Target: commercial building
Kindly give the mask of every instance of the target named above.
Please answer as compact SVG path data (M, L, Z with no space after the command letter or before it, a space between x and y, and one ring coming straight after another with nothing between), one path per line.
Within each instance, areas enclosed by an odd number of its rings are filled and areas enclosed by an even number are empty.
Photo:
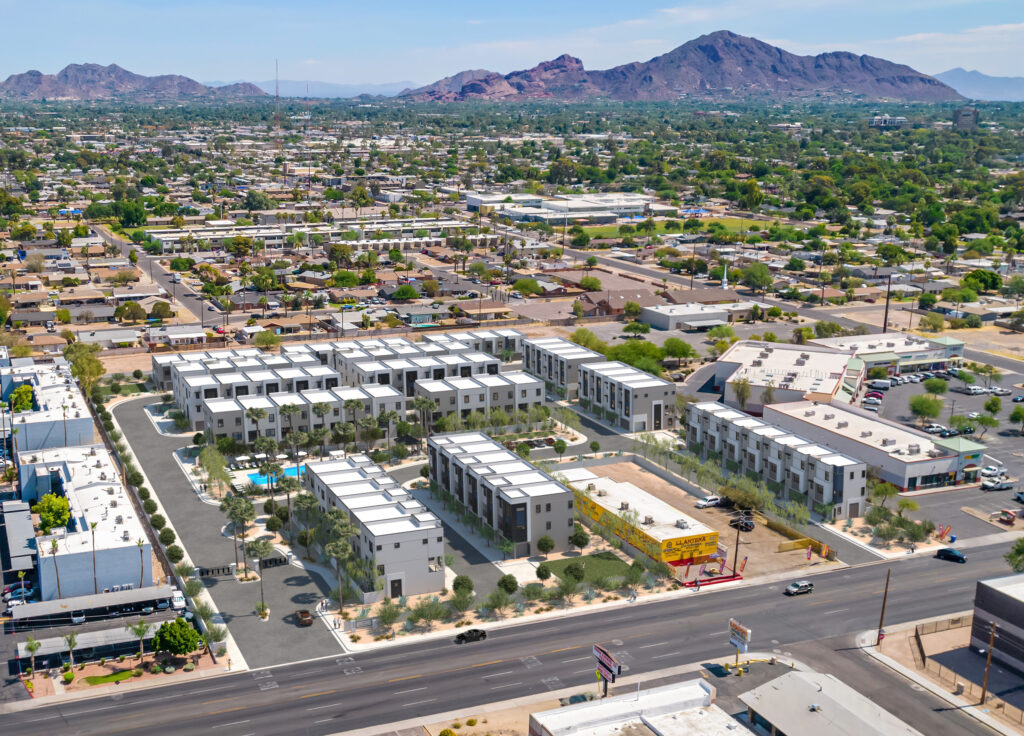
M699 678L591 701L578 703L530 714L528 736L736 736L738 724L728 713L715 704L716 689L708 682Z
M308 432L312 429L322 427L332 430L338 423L355 422L366 416L377 417L388 411L395 411L401 420L405 415L405 397L392 386L367 385L360 387L340 387L329 390L310 390L246 396L229 399L203 399L201 429L210 437L217 438L228 437L238 442L253 443L257 437L264 436L280 442L292 431ZM252 418L250 409L262 410L267 415L257 421ZM357 410L345 408L345 403L352 400L359 401L362 407ZM295 405L300 410L296 413L285 415L281 408ZM329 410L321 417L313 408L324 404Z
M752 302L736 302L732 303L706 304L694 303L661 305L644 307L639 320L650 324L652 328L663 330L704 330L738 321L743 321L750 318L754 309L762 307Z
M820 515L832 518L849 518L861 516L866 509L867 464L858 456L835 451L824 436L813 430L800 434L774 424L767 414L762 420L716 402L699 402L687 406L687 448L700 457L722 463L728 471L760 477L779 499L799 502ZM817 408L823 416L835 410L825 405Z
M579 384L579 403L586 410L604 418L616 426L629 432L664 429L673 427L674 420L676 388L674 384L621 362L603 362L581 363L578 368Z
M875 734L889 736L924 736L919 732L832 675L817 672L791 671L739 696L739 700L748 708L747 721L759 733L775 736L846 736L850 734Z
M371 601L380 581L384 595L396 600L404 596L438 592L445 587L443 529L440 520L368 458L360 454L337 460L307 464L302 483L317 499L322 509L342 509L356 526L357 534L352 537L352 548L368 572L362 580L353 581L363 589L365 603Z
M544 387L540 380L523 372L512 372L499 375L480 375L470 378L451 378L438 380L420 379L415 383L414 394L420 396L435 400L437 408L430 419L433 423L442 417L455 413L464 418L475 412L486 412L500 408L510 415L518 410L527 411L532 406L543 402Z
M531 338L523 341L523 369L544 381L546 385L556 393L564 397L573 398L577 395L579 376L579 366L586 363L603 362L607 359L602 355L561 338Z
M849 354L825 347L754 341L738 341L719 357L714 366L713 379L702 390L720 392L725 403L756 415L762 412L766 403L789 402L805 399L824 402L850 403L866 375L864 363L851 358Z
M137 516L111 457L102 445L90 444L19 452L18 461L22 500L32 505L45 494L52 493L67 499L71 512L67 526L52 530L49 534L34 538L39 586L42 601L67 597L153 585L152 549L142 522ZM52 550L56 541L56 555Z
M6 456L11 457L11 451L37 450L92 443L94 438L92 417L76 380L72 377L70 365L62 358L55 358L53 363L37 363L31 358L15 359L0 369L0 394L5 405L0 411L0 435ZM10 403L12 393L21 386L29 386L32 390L32 408L14 413Z
M763 420L789 431L811 437L841 453L858 459L877 471L881 480L891 483L904 491L949 486L977 481L986 449L985 445L963 437L939 438L886 420L860 409L804 401L784 404L774 404L765 408Z
M428 442L430 478L444 492L448 493L488 527L513 544L512 556L519 557L537 553L537 540L547 535L553 541L555 550L567 550L574 527L574 494L570 489L485 435L478 433L458 433L432 436Z
M724 559L728 551L719 548L717 531L645 491L631 483L618 481L597 475L585 468L569 468L561 473L575 493L577 506L581 515L609 530L635 551L657 561L674 566L705 563L715 559Z
M977 651L988 652L992 625L996 625L996 639L992 651L993 660L1024 675L1024 573L977 581L971 635L971 647Z
M891 375L920 371L953 368L961 365L964 355L964 342L955 338L941 336L928 338L908 334L891 332L889 333L817 339L810 340L809 344L847 353L863 361L867 372L876 367L883 368Z

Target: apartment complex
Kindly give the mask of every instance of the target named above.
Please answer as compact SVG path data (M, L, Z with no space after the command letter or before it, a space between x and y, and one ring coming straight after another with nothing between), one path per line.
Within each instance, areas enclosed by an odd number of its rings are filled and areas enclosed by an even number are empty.
M39 587L42 601L153 585L152 549L142 522L137 516L111 456L101 444L82 445L23 451L17 457L22 500L31 505L49 492L64 497L69 502L70 519L67 525L28 541L35 546Z
M338 423L355 422L366 416L378 417L389 411L395 411L400 419L405 417L405 397L392 386L368 385L360 387L340 387L327 390L312 389L295 392L282 392L266 395L254 395L220 399L204 399L200 426L209 438L229 437L237 442L252 443L259 436L269 437L280 443L293 430L307 432L314 428L325 427L331 431ZM360 401L360 409L350 409L345 406L348 401ZM298 407L297 413L282 412L283 407ZM257 420L252 417L265 412L264 417ZM317 414L322 406L326 413ZM251 409L262 410L250 413Z
M341 459L307 464L302 484L316 497L324 511L335 508L345 511L358 530L352 541L352 550L371 568L371 582L381 581L384 595L396 600L404 595L436 593L445 587L444 562L444 536L441 521L367 457L361 454ZM377 586L363 582L364 593L373 593ZM367 603L372 596L364 596Z
M521 357L524 335L515 329L501 329L460 332L437 333L424 335L423 342L444 345L452 341L463 344L474 351L481 352L498 357L509 354L514 358Z
M753 341L738 341L719 357L714 366L713 378L703 390L721 393L726 404L754 414L761 414L766 404L791 402L805 399L822 402L849 403L854 398L866 375L865 362L829 347Z
M616 426L630 432L665 429L674 425L675 398L676 392L674 384L621 362L606 362L581 363L578 368L579 384L579 403L586 410L604 417Z
M513 557L527 556L538 552L537 541L547 535L554 543L554 550L567 550L574 527L574 495L571 490L486 435L478 433L458 433L432 436L428 443L430 479L464 505L466 510L513 544Z
M602 355L561 338L532 338L523 340L523 369L540 379L548 386L567 398L576 398L578 391L580 365L587 363L605 362L606 358Z
M802 401L785 404L775 404L765 408L764 420L789 431L813 437L840 452L858 458L868 466L877 469L880 478L905 491L956 485L976 481L983 463L986 446L964 437L939 438L881 418L860 409Z
M809 430L802 434L773 424L767 413L763 421L715 401L689 404L687 411L687 447L702 458L721 462L729 472L750 474L762 478L778 498L799 501L816 513L834 518L860 517L866 509L867 464L856 455L843 454L832 447L806 438L815 437L824 443L828 441L821 433ZM822 405L819 412L832 416L836 410Z
M456 413L464 418L475 412L487 412L500 408L510 415L516 411L527 411L530 406L543 402L544 387L540 380L523 372L512 372L499 375L480 375L468 378L450 378L439 380L421 379L416 382L414 392L416 396L422 396L434 400L438 409L432 414L431 421L435 422L443 416Z
M5 351L0 361L9 363L0 367L0 394L5 405L0 411L0 435L8 457L14 452L88 444L93 443L93 420L76 380L72 377L70 365L62 358L55 358L53 363L37 363L31 358L3 360L7 356ZM29 410L14 412L10 403L12 393L21 386L29 386L32 390L32 406Z
M152 379L157 387L162 390L169 390L173 389L172 378L172 368L175 364L190 362L200 362L212 360L226 360L232 358L244 358L264 355L262 351L257 348L243 348L212 351L197 351L185 353L156 353L151 356L151 373Z

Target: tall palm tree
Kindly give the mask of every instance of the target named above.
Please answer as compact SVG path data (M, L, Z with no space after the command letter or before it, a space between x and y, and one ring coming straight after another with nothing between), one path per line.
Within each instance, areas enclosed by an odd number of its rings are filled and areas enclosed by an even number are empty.
M339 605L339 612L343 611L344 599L344 590L342 582L342 572L345 562L351 555L352 550L347 538L339 538L326 544L324 550L325 554L335 562L336 567L338 588L337 589Z
M359 426L362 430L363 437L366 442L366 451L370 453L374 439L374 432L378 427L377 419L372 416L368 415L361 418L358 423Z
M385 430L386 438L386 447L390 448L391 442L390 443L391 425L399 419L399 416L397 412L393 410L390 410L380 413L377 418L378 426Z
M92 560L94 583L94 594L98 594L98 586L96 562L95 549L95 529L98 523L94 521L90 523L90 527L92 547Z
M312 414L319 418L322 426L326 425L325 417L332 412L332 406L325 402L316 402L311 408Z
M34 680L35 670L35 655L41 646L41 641L35 639L30 635L29 635L25 644L26 651L30 654L31 662L30 666L31 670L31 676Z
M266 609L264 593L263 574L263 569L262 564L264 559L268 557L273 553L274 549L272 542L268 539L261 538L250 541L246 546L245 550L247 556L250 556L257 560L259 564L261 599L261 611Z
M153 627L150 623L140 618L136 624L126 624L125 629L136 637L139 641L139 652L140 666L143 659L144 653L144 639L149 634Z
M141 538L137 538L137 544L140 555L140 583L139 585L140 589L144 587L144 575L145 567L144 558L143 541Z
M267 410L261 407L251 407L245 411L246 417L255 424L257 439L260 437L260 428L259 423L263 420L267 418L268 414Z
M344 402L343 407L345 411L345 418L355 425L358 421L357 414L364 409L364 405L361 399L349 399ZM353 417L349 419L349 412L352 412Z
M77 646L77 632L73 630L63 636L63 638L68 649L69 653L70 664L73 669L74 665L74 650Z
M429 440L430 429L429 424L430 415L437 409L437 404L435 400L422 396L416 396L413 400L413 409L419 413L421 427L424 440Z
M307 493L302 493L296 497L294 505L297 514L300 514L303 522L306 528L306 557L309 558L310 554L310 548L314 535L311 522L315 511L319 509L319 503L314 495Z
M51 551L53 558L57 586L58 598L62 598L59 570L59 566L57 562L58 543L57 543L56 539L51 539Z

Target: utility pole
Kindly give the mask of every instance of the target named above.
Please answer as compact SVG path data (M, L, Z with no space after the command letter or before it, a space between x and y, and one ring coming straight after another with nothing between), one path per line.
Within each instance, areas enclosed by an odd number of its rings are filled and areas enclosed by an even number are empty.
M890 304L892 273L890 272L888 276L884 317L882 329L883 334L888 331L888 320Z
M989 676L992 659L996 629L996 621L990 622L990 634L988 648L985 671L983 682L983 689L979 703L981 706L986 702L987 696Z
M884 634L883 633L884 618L891 573L891 568L887 572L886 583L884 593L879 623L875 646L879 646Z
M737 524L736 531L736 537L734 550L733 571L734 576L738 574L738 569L739 565L738 560L738 551L740 539L740 527L742 526L742 522ZM741 519L746 517L740 517Z

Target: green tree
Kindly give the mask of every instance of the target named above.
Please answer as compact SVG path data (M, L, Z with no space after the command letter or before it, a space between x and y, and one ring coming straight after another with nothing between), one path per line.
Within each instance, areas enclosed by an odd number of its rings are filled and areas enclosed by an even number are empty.
M515 576L510 574L505 574L499 579L497 584L499 588L503 590L510 595L513 595L518 590L519 586L518 582Z
M909 401L909 407L911 412L916 419L920 420L937 418L941 412L942 404L938 398L921 394L911 397Z
M925 391L937 397L946 393L948 389L948 383L944 379L938 378L931 378L924 380L923 385Z
M537 549L546 556L555 548L555 542L549 535L544 535L537 540Z
M650 331L650 325L643 322L634 321L626 324L623 328L623 332L632 335L638 335L648 334Z
M1018 431L1019 435L1024 435L1024 405L1017 405L1010 414L1009 421L1021 425Z
M518 280L513 284L513 289L525 296L542 294L543 290L535 278L523 278Z
M743 269L740 281L740 283L746 286L756 293L757 291L766 292L773 284L774 280L767 266L760 263L752 263Z
M745 378L741 378L731 382L737 403L741 411L745 411L746 406L751 394L751 386L749 380Z
M153 629L153 625L141 618L134 624L125 624L125 630L132 634L139 642L139 659L141 665L144 655L144 640Z
M165 621L157 630L152 639L152 647L155 652L166 652L178 656L186 655L194 651L199 647L200 635L192 625L183 618L178 617L172 621Z
M35 665L35 658L36 652L40 649L42 642L33 638L30 634L24 645L25 649L30 655L30 660L31 676L33 680L36 670Z
M1004 559L1015 573L1024 573L1024 538L1017 540L1006 555L1004 555Z
M389 597L379 604L375 612L375 616L377 625L383 628L386 633L390 633L393 626L397 621L401 614L402 610L400 606L395 604Z
M586 529L581 524L576 523L574 527L574 531L569 540L571 544L581 550L581 551L587 547L590 541L590 536Z
M272 331L268 330L262 330L254 335L253 342L254 346L263 350L266 350L274 348L281 344L281 337Z
M679 338L671 337L666 339L663 345L663 349L666 356L676 358L678 368L683 359L689 361L699 357L698 353L690 344Z
M562 439L560 438L556 440L552 446L552 449L558 454L560 462L567 448L567 443Z
M601 281L597 278L592 276L585 276L579 280L579 286L586 291L596 292L602 289Z
M28 384L24 384L14 389L10 395L9 402L12 412L17 413L33 410L34 405L34 392L32 386Z
M392 299L398 301L409 300L418 298L420 295L418 291L412 286L408 284L403 284L396 289L392 295Z
M44 535L48 535L53 529L66 527L70 519L70 506L67 498L53 493L47 493L41 497L36 505L32 506L31 511L40 517L39 526Z

